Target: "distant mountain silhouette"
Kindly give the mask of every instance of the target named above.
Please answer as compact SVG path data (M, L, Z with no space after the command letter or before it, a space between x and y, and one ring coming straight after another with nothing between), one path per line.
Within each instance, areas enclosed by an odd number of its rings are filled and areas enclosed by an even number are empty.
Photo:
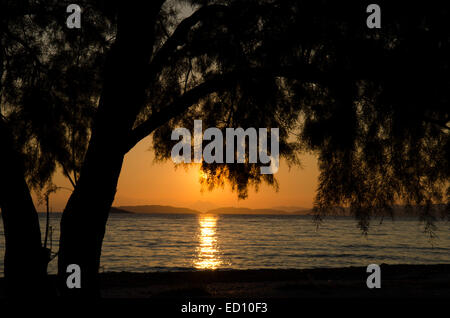
M111 214L203 214L208 213L212 214L233 215L312 215L313 213L312 209L292 206L279 206L268 209L256 209L236 207L225 207L210 209L204 213L205 209L201 211L194 209L183 207L177 207L161 205L139 205L135 206L126 206L112 207L110 211ZM416 206L412 206L410 210L406 210L404 205L395 205L393 207L394 217L416 217L420 215L420 211ZM351 216L349 208L340 208L336 210L336 215ZM445 210L445 205L436 204L432 206L439 217L439 211ZM38 214L45 214L45 211L39 211ZM51 211L51 213L62 213L59 211Z
M112 208L111 213L124 213L147 214L205 214L200 211L184 207L179 207L156 205L142 205L137 206L121 206ZM217 214L225 214L270 215L308 215L311 211L306 209L289 211L274 209L253 209L247 208L227 207L218 208L209 210L204 213Z
M274 206L276 207L272 207L272 209L277 210L279 210L289 212L309 211L312 209L310 208L308 208L296 206Z
M216 209L210 210L209 209L208 213L219 214L232 214L265 215L308 215L310 212L310 210L305 210L289 211L273 209L253 209L247 208L225 207Z
M116 214L126 213L143 214L203 214L207 213L211 214L234 215L313 215L312 209L298 207L282 207L267 209L255 209L239 207L223 207L209 210L206 212L202 212L197 210L184 207L178 207L158 205L140 205L136 206L120 206L111 208L111 213ZM411 210L405 210L405 207L401 205L397 205L393 207L394 215L398 217L411 216L418 216L420 212L418 208L413 206ZM336 212L338 215L349 216L351 211L347 208L343 208ZM434 208L438 210L445 208L443 205L435 205Z
M212 203L207 201L201 201L199 200L194 203L189 205L188 207L192 209L197 210L203 212L217 208L218 208L217 204Z
M126 211L126 210L114 207L111 207L110 212L110 214L128 214L132 213L130 211Z
M202 212L192 209L181 207L165 206L159 205L144 205L140 206L122 206L118 207L118 209L127 211L132 213L143 214L199 214Z

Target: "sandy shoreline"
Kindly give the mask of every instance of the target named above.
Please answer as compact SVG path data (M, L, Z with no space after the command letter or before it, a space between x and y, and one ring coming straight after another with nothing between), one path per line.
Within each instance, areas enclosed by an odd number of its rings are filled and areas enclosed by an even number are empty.
M366 280L369 275L364 267L292 270L246 270L182 272L156 273L102 273L102 296L108 298L114 297L123 298L173 298L193 297L208 298L292 298L375 297L390 297L450 298L450 264L436 265L391 265L381 264L382 289L369 290L366 285Z
M241 299L250 298L276 299L297 298L395 298L450 298L450 264L428 265L391 265L381 264L381 289L371 290L367 288L366 281L368 274L365 267L355 267L316 269L302 269L282 270L278 269L244 270L217 270L181 272L135 273L129 272L110 272L101 274L101 281L102 297L107 298L152 298L156 299L191 298L213 299L220 298L237 298ZM0 297L4 297L4 280L0 277Z

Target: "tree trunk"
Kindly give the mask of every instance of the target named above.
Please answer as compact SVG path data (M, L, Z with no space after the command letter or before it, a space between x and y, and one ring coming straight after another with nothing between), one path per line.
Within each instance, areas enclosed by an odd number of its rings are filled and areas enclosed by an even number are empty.
M61 220L61 232L58 263L59 286L64 295L99 297L99 278L98 273L103 239L108 215L115 196L117 184L126 150L126 142L133 127L137 115L145 100L148 78L150 74L145 74L153 49L155 20L163 1L147 1L125 6L119 10L117 40L108 54L104 72L103 88L88 150L82 167L77 185L69 200ZM78 264L81 270L81 289L68 289L66 282L70 273L65 273L69 264Z
M98 271L100 263L101 250L108 214L116 192L117 183L123 160L123 154L109 154L93 144L92 150L86 160L85 168L77 186L69 200L61 220L61 232L58 262L58 270L61 291L66 295L82 295L92 297L99 297L99 288ZM80 266L81 272L81 289L68 289L66 283L67 276L66 269L69 264L76 264Z
M4 272L8 297L14 298L19 297L41 297L48 294L47 267L49 259L49 252L42 247L38 215L32 200L28 186L25 180L23 163L21 155L15 149L12 137L6 123L0 117L0 148L2 152L0 156L0 205L2 212L5 240Z

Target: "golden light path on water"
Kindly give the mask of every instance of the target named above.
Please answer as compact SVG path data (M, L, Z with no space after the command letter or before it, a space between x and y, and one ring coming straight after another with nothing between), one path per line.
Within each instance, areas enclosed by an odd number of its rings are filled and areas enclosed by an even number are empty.
M198 269L215 269L220 266L222 262L220 258L217 241L216 232L217 216L213 215L199 215L199 231L198 238L199 244L197 248L197 255L194 261L194 267Z

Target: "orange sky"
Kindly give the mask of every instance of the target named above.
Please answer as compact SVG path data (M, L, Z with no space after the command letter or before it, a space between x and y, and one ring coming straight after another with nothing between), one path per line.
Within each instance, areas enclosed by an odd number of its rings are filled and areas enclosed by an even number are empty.
M212 204L216 207L229 206L234 206L254 208L270 208L276 206L295 206L311 208L317 183L318 172L316 158L311 155L301 156L303 167L293 167L289 170L285 162L281 159L279 171L275 175L279 182L280 189L277 193L273 188L263 184L257 193L253 190L249 190L249 197L245 200L238 200L236 193L231 192L230 187L216 189L211 192L206 191L202 193L199 181L199 165L195 165L187 170L181 167L176 169L174 164L171 160L164 163L154 163L154 155L150 148L152 139L148 136L126 155L124 164L120 178L114 206L153 204L192 207L197 201L202 201L204 206ZM52 211L62 211L64 207L70 192L64 189L51 196ZM57 186L71 188L70 184L64 176L57 174L54 181ZM39 212L44 210L43 206L38 208ZM203 209L197 204L196 208Z
M199 181L199 165L195 165L187 171L181 167L177 169L171 160L164 163L154 163L154 155L151 149L151 136L143 140L131 151L126 155L117 190L114 206L151 204L181 206L202 209L198 206L193 206L196 202L201 201L203 206L214 205L214 207L232 206L254 208L269 208L277 206L295 206L308 208L312 207L318 177L317 160L313 155L302 155L302 167L293 167L289 170L286 163L281 160L279 170L275 175L279 183L279 189L278 193L273 188L263 184L257 193L251 188L247 200L238 200L236 193L232 192L229 186L216 189L211 192L206 191L202 193ZM52 211L62 211L70 194L68 190L62 189L51 196ZM55 177L54 182L59 187L72 188L69 181L59 172ZM192 7L181 5L180 19L192 13ZM42 206L37 206L39 212L46 209Z

